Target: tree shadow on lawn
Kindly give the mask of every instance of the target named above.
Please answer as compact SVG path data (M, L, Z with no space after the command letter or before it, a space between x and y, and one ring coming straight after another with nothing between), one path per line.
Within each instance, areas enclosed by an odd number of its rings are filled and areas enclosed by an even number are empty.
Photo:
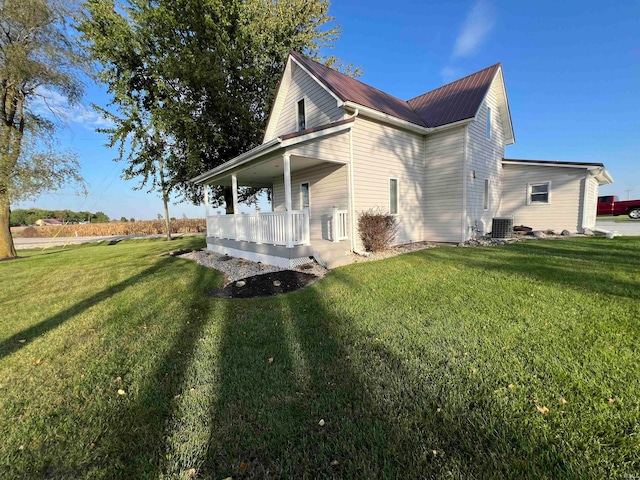
M173 319L180 327L172 339L170 347L158 357L158 361L153 361L153 368L139 387L139 392L126 408L114 410L109 415L109 425L96 450L96 457L93 462L97 461L103 469L109 464L113 477L120 478L157 478L161 476L167 449L166 442L169 434L170 420L177 416L178 397L188 393L185 384L188 370L192 364L197 342L201 339L212 308L219 305L207 299L204 294L206 289L211 287L210 277L217 272L199 266L195 275L186 289L191 295L184 300L183 317ZM154 318L148 318L149 323L153 322Z
M111 286L36 324L28 328L14 334L0 342L0 359L5 357L19 350L30 343L34 339L49 332L70 319L134 285L148 277L157 273L167 266L171 263L169 259L163 259L152 266L133 276L128 278L117 284Z
M487 249L462 249L454 252L435 249L409 254L417 262L427 256L449 265L472 267L479 270L503 272L547 283L551 282L581 290L635 299L640 288L640 275L637 275L636 262L621 254L615 262L605 262L604 259L597 262L600 267L598 271L585 267L584 260L590 260L590 251L573 251L568 248L551 248L546 245L521 247L517 244ZM598 250L607 249L606 245L590 245L595 251L593 255L611 258L612 254ZM631 281L619 279L620 272L631 277Z
M534 438L527 429L515 430L490 403L491 396L477 396L485 386L460 378L444 381L437 375L449 376L445 362L439 370L429 373L415 365L415 357L402 357L363 329L357 320L332 305L326 287L342 282L349 288L358 284L351 276L332 271L330 277L302 291L276 298L271 301L229 301L221 346L219 394L211 409L211 430L207 455L197 472L205 478L431 478L446 476L465 478L496 477L540 478L550 474L567 478L579 478L542 438ZM446 387L452 384L459 402L444 414L437 411L439 406L446 405L451 393ZM528 450L525 462L519 456L519 449Z
M23 462L34 476L45 478L74 478L82 476L93 478L158 478L162 469L168 420L175 415L176 395L183 393L185 377L211 308L217 305L204 296L205 290L213 287L212 279L220 283L224 278L217 272L176 258L166 258L157 261L153 266L53 317L59 323L138 282L167 268L177 268L176 263L187 265L186 274L195 268L196 272L185 290L189 295L184 299L183 316L164 320L180 325L165 351L154 358L155 351L148 351L142 359L137 349L148 349L152 345L167 345L163 339L151 337L146 342L143 334L136 340L129 335L144 328L153 328L157 311L151 308L145 315L135 317L138 321L132 325L130 319L139 313L141 306L137 303L126 308L118 308L95 327L106 335L127 337L123 342L131 351L132 358L124 356L121 349L96 344L93 353L89 349L86 366L79 368L88 383L68 386L69 404L55 405L50 409L39 412L40 417L32 420L44 424L42 438L50 438L53 429L56 443L45 443L39 448L25 450ZM145 369L144 360L152 366L139 385L132 385L125 366ZM114 383L114 371L123 376L121 381ZM126 395L117 395L117 388L123 388ZM31 461L27 455L34 455Z

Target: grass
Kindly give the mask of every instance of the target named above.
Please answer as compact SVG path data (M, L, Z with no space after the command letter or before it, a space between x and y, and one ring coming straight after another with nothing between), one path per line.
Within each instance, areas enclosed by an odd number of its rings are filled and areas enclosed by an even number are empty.
M613 221L616 223L640 222L640 220L638 219L633 219L629 217L626 215L623 215L619 216L599 216L597 217L597 221L607 221L605 220Z
M436 248L386 260L340 268L305 290L270 299L235 300L209 299L203 293L224 283L219 273L178 258L157 256L164 251L203 246L202 237L172 241L132 241L26 254L24 259L0 263L0 478L188 478L194 468L196 478L619 478L640 473L640 305L640 238L598 238L534 241L493 248Z

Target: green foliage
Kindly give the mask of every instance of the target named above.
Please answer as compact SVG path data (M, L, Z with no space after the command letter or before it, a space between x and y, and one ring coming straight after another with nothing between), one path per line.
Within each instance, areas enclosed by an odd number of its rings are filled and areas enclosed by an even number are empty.
M86 15L78 26L91 53L102 66L98 77L107 84L115 112L102 110L103 114L117 125L105 131L111 135L111 145L120 145L122 157L129 146L125 176L141 178L142 185L161 186L195 202L202 202L202 191L186 181L261 143L263 129L288 52L291 48L317 58L321 47L330 47L340 32L338 26L326 27L334 19L328 15L329 0L229 0L221 3L201 0L129 0L115 11L111 0L87 0ZM243 188L240 201L255 202L256 189ZM224 203L224 190L216 189L211 199L213 206ZM332 66L340 63L333 57L326 59ZM164 183L159 177L160 172L166 175ZM157 163L160 158L164 163L164 169Z
M121 217L120 221L123 222L128 222L128 219L127 218L123 216L124 217Z
M0 317L0 478L186 478L190 469L196 468L196 478L439 478L588 479L621 478L639 470L640 378L638 374L640 238L544 240L490 248L434 248L377 262L361 263L331 271L324 279L299 292L271 298L229 300L206 297L205 292L225 284L222 274L163 252L204 247L204 238L187 237L172 241L132 241L26 253L22 260L0 263L2 310Z
M77 185L84 191L84 184L78 172L79 166L75 157L71 153L57 151L53 137L55 125L48 116L34 107L34 100L56 94L68 99L71 104L79 100L83 86L76 74L86 66L86 61L73 36L67 34L66 25L73 3L65 0L0 1L0 99L0 122L1 126L0 143L0 258L14 257L15 253L9 229L10 203L65 186Z
M105 213L101 212L96 212L91 218L91 223L106 223L110 221L110 219Z
M39 219L56 219L62 222L76 223L80 223L95 219L99 213L108 219L103 221L109 221L107 216L101 212L93 213L86 211L56 210L32 209L17 209L11 211L11 215L10 220L11 226L32 225Z

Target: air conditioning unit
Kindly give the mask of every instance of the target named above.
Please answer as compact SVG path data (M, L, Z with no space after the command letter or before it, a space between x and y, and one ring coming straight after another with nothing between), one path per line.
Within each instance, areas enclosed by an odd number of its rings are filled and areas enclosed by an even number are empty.
M491 237L503 239L504 238L512 238L513 234L513 218L507 217L501 217L497 218L492 218L492 228Z

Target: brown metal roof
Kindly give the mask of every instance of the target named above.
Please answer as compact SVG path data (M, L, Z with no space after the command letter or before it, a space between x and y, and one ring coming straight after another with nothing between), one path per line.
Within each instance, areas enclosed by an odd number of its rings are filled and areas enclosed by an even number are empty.
M402 100L307 58L291 50L290 55L311 73L342 101L350 101L424 127L436 127L474 117L493 79L501 64L497 64L444 86L407 101Z
M412 99L407 102L422 119L428 127L436 127L475 117L478 110L501 64L499 63Z
M309 59L295 52L291 51L292 56L339 98L343 101L351 101L356 103L421 126L426 126L422 120L405 101L395 97L326 66Z
M583 166L587 167L591 166L600 167L604 167L604 163L588 162L582 162L560 161L543 160L517 159L513 159L503 158L503 161L513 162L525 164L530 164L534 163L538 164L559 165L566 165Z

